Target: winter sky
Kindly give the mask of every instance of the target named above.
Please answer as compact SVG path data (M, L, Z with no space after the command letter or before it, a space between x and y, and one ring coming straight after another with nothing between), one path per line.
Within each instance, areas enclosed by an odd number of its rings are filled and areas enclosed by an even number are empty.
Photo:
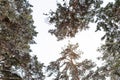
M31 53L37 55L39 60L44 63L47 64L51 61L53 61L57 59L60 55L58 54L63 50L60 48L64 48L65 44L66 46L69 40L72 44L79 43L79 49L84 52L83 58L94 59L92 60L97 61L96 56L97 58L100 54L100 53L96 51L99 46L100 48L100 45L104 42L101 42L101 39L100 39L103 34L103 32L95 32L95 27L96 29L95 25L97 24L90 24L90 29L85 31L80 32L75 36L76 37L71 39L71 38L60 41L57 41L57 38L53 35L52 35L49 33L48 32L49 29L54 28L54 25L52 25L47 22L47 17L42 13L47 13L51 10L49 9L55 10L56 8L56 0L29 0L29 2L35 7L31 8L33 9L33 13L32 13L34 21L34 25L36 26L36 31L39 32L37 36L36 38L35 36L35 40L37 44L31 45L31 48L33 52ZM106 2L108 1L106 0L105 0ZM113 0L108 0L111 1Z

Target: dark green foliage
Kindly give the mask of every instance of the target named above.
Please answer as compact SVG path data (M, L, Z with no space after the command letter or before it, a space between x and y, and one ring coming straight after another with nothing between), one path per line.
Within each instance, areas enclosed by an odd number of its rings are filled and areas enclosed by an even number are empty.
M59 3L57 3L57 7L56 11L51 11L49 15L49 22L55 24L55 29L53 29L49 30L50 33L55 35L59 41L60 40L64 39L67 37L73 37L77 34L76 33L85 29L88 29L88 25L90 22L94 22L97 24L96 28L96 32L101 30L105 33L101 39L105 41L105 42L99 49L99 51L103 54L100 59L101 59L105 62L102 66L97 68L96 70L92 70L92 69L95 65L92 61L85 59L87 60L80 61L81 53L82 52L77 52L78 44L74 45L69 44L61 53L61 57L57 59L57 60L50 63L51 64L47 66L47 72L49 72L49 76L53 76L55 80L106 80L106 77L108 77L112 80L119 80L120 78L120 49L119 51L120 45L120 0L115 0L115 2L109 2L105 7L101 7L102 1L103 0L69 0L69 2L65 2L65 0L63 0L63 4ZM29 54L31 50L30 49L30 44L31 44L35 43L33 39L37 34L38 33L34 30L35 26L33 25L34 21L33 21L31 13L32 12L31 7L33 6L29 4L27 0L0 0L0 79L5 80L43 80L46 78L43 74L42 69L44 66L43 64L37 61L37 57L36 56L32 56Z
M53 29L49 30L50 33L55 35L58 39L59 40L63 39L67 37L74 37L77 32L83 30L83 29L87 29L88 27L89 22L93 22L94 18L93 18L97 8L99 8L101 3L103 2L99 0L70 0L68 5L67 2L62 3L64 4L57 3L57 7L58 6L56 11L55 12L51 11L50 13L49 20L50 23L55 23L55 29Z
M105 40L105 44L103 44L99 50L102 54L103 52L102 60L103 60L107 63L103 66L105 67L107 71L101 69L101 71L105 73L105 74L109 73L109 74L105 76L109 76L111 79L118 80L120 76L119 73L120 75L120 64L119 66L120 62L120 49L119 51L120 45L120 0L115 0L115 3L111 2L107 4L104 8L100 8L100 9L97 14L97 20L98 18L97 24L98 22L97 29L97 30L101 30L100 29L104 30L105 34L102 38L102 40Z
M33 21L31 13L32 11L30 7L31 7L27 0L0 0L0 76L1 74L0 78L4 80L27 80L21 77L22 72L18 72L18 70L28 71L26 69L26 68L31 61L31 57L29 53L31 50L30 51L30 46L31 42L35 42L33 40L34 36L36 36L37 32L34 30L35 28L34 24L33 26L34 21ZM38 72L34 72L33 70L32 74L38 73L41 69L41 67L39 71L37 68L36 68ZM33 65L35 66L35 65L39 67L40 63L38 63ZM32 71L32 69L30 68L28 69ZM25 76L27 77L27 73ZM36 62L36 59L35 60Z
M61 53L61 57L59 58L55 61L51 62L49 66L47 68L47 72L49 72L49 76L48 74L49 77L53 75L54 73L55 77L53 80L81 80L85 78L83 77L85 77L88 72L89 74L89 72L95 65L92 61L88 60L87 59L82 61L77 61L80 60L81 55L82 53L81 51L77 51L78 45L79 44L74 45L70 44L68 44L68 46L64 49L63 50Z
M42 69L44 66L42 63L38 62L37 58L38 57L35 56L31 57L31 61L27 64L25 71L24 69L25 75L22 77L26 80L44 80L45 76L43 74Z
M96 71L91 71L91 73L87 75L87 77L83 79L90 80L88 79L97 80L106 80L106 77L108 77L112 80L119 80L120 74L120 49L119 51L120 45L120 0L113 0L116 2L109 2L105 7L101 7L102 1L100 0L69 0L69 2L68 3L64 2L63 4L59 3L58 4L57 3L58 7L54 13L54 11L50 12L50 16L49 22L55 24L55 29L51 30L49 30L50 33L55 35L58 39L59 40L61 40L67 37L74 37L77 32L84 29L87 29L90 22L94 22L97 23L96 29L96 33L98 31L104 31L104 33L105 33L101 39L105 41L105 45L104 43L99 50L103 55L102 54L101 58L104 62L105 60L105 64L97 69ZM59 65L59 63L56 64ZM66 0L62 0L64 1Z

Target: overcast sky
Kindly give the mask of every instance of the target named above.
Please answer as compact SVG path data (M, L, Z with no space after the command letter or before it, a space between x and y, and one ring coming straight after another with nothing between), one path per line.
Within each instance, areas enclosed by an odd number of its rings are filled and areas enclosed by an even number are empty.
M85 58L94 59L92 60L96 61L96 57L100 55L101 54L96 51L97 49L101 44L102 43L100 38L103 34L103 32L97 32L96 34L95 29L95 24L90 24L90 28L91 27L89 30L80 32L75 36L75 38L63 40L58 42L55 36L53 36L49 33L48 32L49 29L54 28L54 26L49 24L48 24L46 16L43 15L43 13L48 13L50 9L55 10L56 8L56 0L29 0L29 2L35 7L31 8L33 9L33 13L32 13L34 21L34 25L36 26L36 31L40 33L38 35L35 39L35 40L37 44L32 45L31 48L33 52L32 53L37 55L39 60L44 63L47 64L51 61L52 61L56 60L59 56L60 51L61 53L61 48L63 48L66 44L67 46L68 41L70 40L71 43L79 43L79 49L84 52L84 53L83 57Z
M53 36L49 33L48 32L49 29L54 28L54 25L50 25L47 21L47 17L43 15L43 13L47 13L51 10L49 9L55 10L56 8L56 0L29 0L29 2L35 7L31 8L33 9L33 13L32 13L34 21L34 25L36 26L36 30L38 33L37 38L36 36L35 40L37 44L31 45L31 48L33 52L31 53L36 55L38 56L38 60L42 62L46 65L51 61L53 61L57 59L57 58L60 57L59 53L63 50L60 48L64 48L64 46L68 44L68 40L69 41L74 44L77 43L79 43L79 49L84 52L84 56L83 54L82 58L86 58L91 59L95 62L100 65L101 62L96 59L97 57L101 55L100 53L95 50L99 49L97 48L100 47L101 43L103 43L100 38L101 38L104 33L102 32L95 32L96 27L95 25L97 24L90 24L90 29L86 31L79 32L75 37L76 38L71 38L60 41L57 41L57 38L54 36ZM50 78L46 78L45 80L51 80ZM105 4L107 4L107 1L108 0L103 0L106 1ZM108 1L112 1L114 0L110 0Z

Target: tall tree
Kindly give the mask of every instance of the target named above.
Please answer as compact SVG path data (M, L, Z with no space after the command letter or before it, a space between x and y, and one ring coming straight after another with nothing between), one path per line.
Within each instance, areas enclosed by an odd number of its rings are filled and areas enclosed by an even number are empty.
M112 80L119 80L120 78L120 52L119 47L120 49L120 0L115 0L115 2L109 2L105 7L101 8L100 9L97 14L97 19L98 19L97 23L98 21L97 30L98 30L102 29L105 33L105 34L102 38L102 40L105 40L105 44L103 44L99 50L102 54L103 52L102 61L103 59L106 63L103 67L105 68L100 70L104 70L101 72L103 72L107 75L105 76L109 76L111 79Z
M74 37L77 32L84 29L88 28L88 24L91 22L97 23L96 29L96 33L98 31L104 31L105 33L101 39L105 41L105 45L104 43L99 50L103 55L101 58L106 63L101 67L96 70L96 71L91 73L89 77L89 79L96 80L96 79L101 80L101 79L105 80L106 78L104 77L110 77L111 80L119 80L120 76L120 54L119 56L120 50L119 51L120 45L120 7L120 0L114 0L114 2L109 2L105 7L101 7L101 5L103 1L101 0L69 0L69 2L60 3L56 4L58 5L58 7L55 12L53 11L50 12L49 21L50 23L54 23L55 25L55 29L49 30L50 33L55 35L58 39L59 40L61 40L67 37ZM91 77L92 75L93 77L93 78ZM62 0L64 1L66 0Z
M57 7L58 6L56 10L57 11L51 11L49 15L49 22L51 23L55 23L55 29L53 29L49 30L50 33L55 35L58 39L59 40L61 40L67 37L74 37L77 32L83 30L83 29L87 29L88 27L89 22L93 22L94 20L94 18L93 18L97 9L101 6L99 5L103 3L102 2L101 0L71 0L68 2L67 2L64 0L62 1L64 1L62 5L62 3L57 3Z
M35 26L33 24L34 22L32 18L31 11L32 13L31 6L33 6L29 4L27 0L0 0L0 78L3 80L24 80L21 75L21 74L22 73L17 71L20 70L26 71L26 68L31 61L31 57L29 53L31 51L30 48L30 44L34 43L33 39L36 34L38 33L34 30L35 28ZM27 75L26 73L25 75Z
M88 74L91 70L92 72L91 68L92 68L96 65L90 60L86 60L88 59L81 61L80 60L80 59L82 52L76 49L79 47L78 44L72 45L73 44L68 44L68 46L64 49L63 50L60 54L61 54L61 57L56 60L57 61L50 62L50 65L48 65L47 70L48 73L49 71L49 76L48 74L49 77L53 75L56 75L52 77L55 77L54 80L80 80L84 79L84 75L85 77L87 73Z
M43 63L41 63L37 60L37 56L31 56L31 60L27 65L25 71L23 68L23 71L25 75L21 76L24 78L22 79L29 80L44 80L45 76L43 74L42 68L44 67Z

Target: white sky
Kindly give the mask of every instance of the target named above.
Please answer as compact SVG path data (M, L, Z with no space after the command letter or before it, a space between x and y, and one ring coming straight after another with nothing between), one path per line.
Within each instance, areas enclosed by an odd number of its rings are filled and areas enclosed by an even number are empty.
M33 13L31 14L33 14L34 24L36 27L36 31L39 32L39 33L35 39L35 40L37 43L38 44L31 45L31 49L33 50L32 54L34 54L38 56L39 61L43 62L43 63L47 64L51 61L53 61L57 59L60 55L58 54L63 50L60 48L64 48L65 44L66 46L69 40L71 41L69 42L76 44L74 43L79 43L79 49L84 52L84 56L83 54L82 58L86 58L91 59L95 62L97 62L99 64L102 62L98 61L97 61L96 57L100 56L100 53L96 51L99 46L100 46L102 42L101 43L101 39L100 39L103 34L103 32L95 32L95 24L90 24L90 28L91 27L89 30L80 32L77 34L75 38L63 40L58 42L55 36L53 36L49 33L48 32L49 29L54 28L54 26L47 23L46 20L47 19L46 16L43 15L43 13L48 13L50 9L55 10L56 8L56 0L29 0L29 2L35 7L31 8L33 9ZM46 80L51 80L50 78L46 78ZM110 0L108 1L113 1L114 0ZM106 1L105 4L107 1L107 0L104 1Z
M100 53L96 52L96 49L100 46L101 42L101 38L100 40L102 34L104 33L100 32L94 32L95 30L95 24L91 24L91 28L89 30L80 32L77 34L75 38L69 39L63 40L58 42L55 36L53 36L49 33L48 32L49 29L53 28L53 25L48 24L46 21L46 16L43 15L43 13L48 13L50 9L55 10L56 8L56 0L29 0L29 2L35 7L31 8L33 9L33 18L35 22L34 23L35 27L36 25L36 31L40 33L38 35L35 39L35 42L36 40L37 44L32 45L31 48L33 51L32 53L37 55L39 60L44 63L47 64L51 61L52 61L56 60L59 56L59 54L62 50L60 49L65 46L66 44L67 46L68 40L70 40L70 42L75 43L79 43L79 49L83 51L84 53L83 57L85 58L94 59L92 60L96 61L96 57L100 55Z

